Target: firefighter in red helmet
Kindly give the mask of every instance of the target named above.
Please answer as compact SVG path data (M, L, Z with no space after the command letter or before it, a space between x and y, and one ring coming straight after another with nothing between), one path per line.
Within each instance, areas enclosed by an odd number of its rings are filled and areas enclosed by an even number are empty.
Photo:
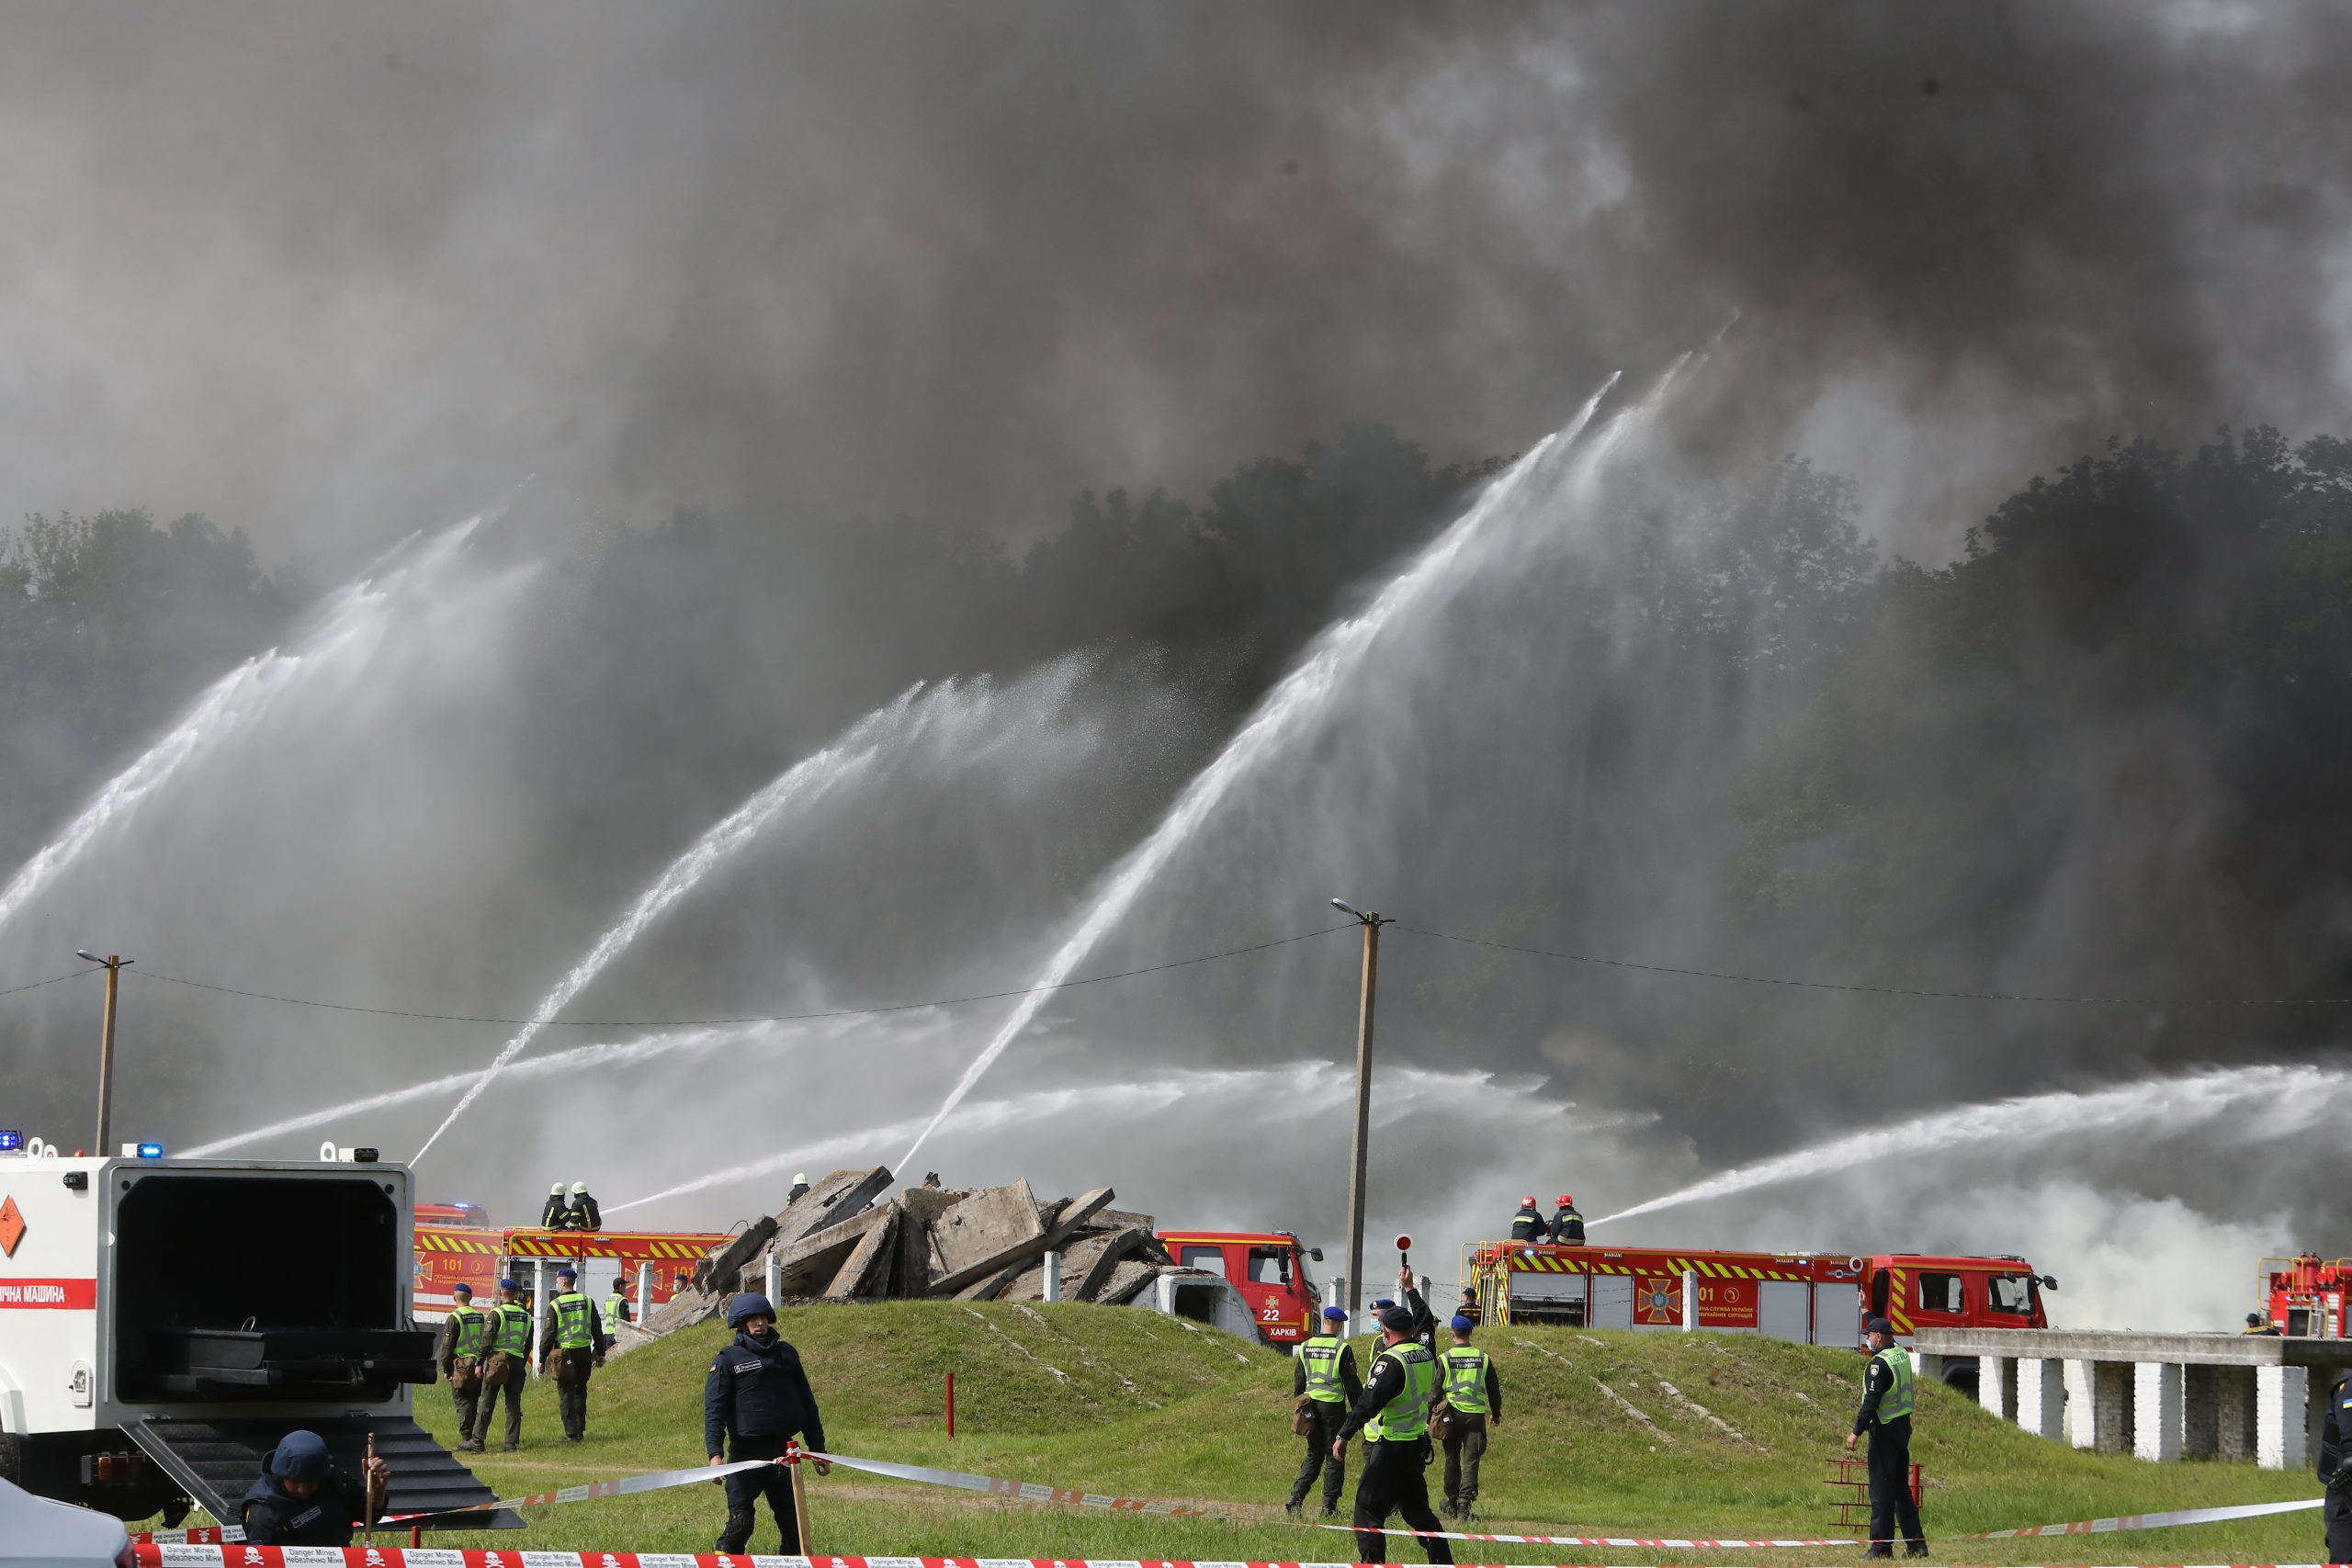
M1522 1197L1519 1210L1511 1222L1510 1238L1515 1243L1543 1243L1550 1237L1550 1227L1538 1208L1533 1194Z
M1572 1196L1563 1193L1558 1200L1558 1205L1551 1224L1554 1241L1562 1245L1582 1245L1585 1241L1585 1220L1576 1208Z

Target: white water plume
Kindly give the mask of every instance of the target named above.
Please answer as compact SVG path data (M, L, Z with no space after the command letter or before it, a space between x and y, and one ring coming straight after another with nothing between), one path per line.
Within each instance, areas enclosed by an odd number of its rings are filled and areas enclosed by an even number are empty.
M1115 867L1087 910L989 1042L962 1073L936 1112L921 1126L897 1168L910 1168L925 1142L946 1120L1077 966L1128 912L1140 894L1244 776L1295 743L1298 732L1319 718L1339 691L1351 682L1388 627L1402 616L1439 598L1486 566L1482 549L1505 517L1514 514L1521 491L1555 450L1566 448L1587 427L1619 377L1612 373L1562 432L1545 438L1489 485L1478 501L1390 582L1363 612L1327 629L1221 752L1192 780L1152 832ZM1672 379L1671 372L1649 400L1654 403Z
M891 703L861 718L833 744L796 763L698 838L643 892L626 913L555 986L485 1069L477 1074L459 1100L411 1159L417 1163L533 1039L650 925L702 881L713 868L734 854L789 808L807 807L872 761L892 729L918 710L916 700L922 688L920 682ZM936 697L953 699L953 682L942 687Z
M6 923L110 832L121 830L143 805L198 761L251 726L304 676L329 666L335 654L373 645L389 625L388 610L404 582L434 581L482 521L478 515L449 528L418 551L413 562L398 563L415 536L380 557L367 571L328 598L292 652L273 649L244 661L207 689L175 727L107 783L73 821L25 863L0 891L0 926Z
M592 1069L621 1067L683 1055L691 1058L738 1049L762 1052L801 1045L821 1044L855 1032L871 1021L859 1017L835 1020L767 1021L744 1025L704 1026L644 1035L631 1040L585 1044L511 1064L503 1076L508 1082L551 1078ZM478 1069L445 1075L415 1084L320 1108L182 1150L191 1157L211 1156L272 1137L330 1126L346 1125L356 1118L462 1091L481 1075Z
M1184 1071L1135 1083L1069 1085L977 1102L958 1120L956 1132L965 1137L1079 1118L1096 1129L1115 1128L1129 1119L1164 1117L1175 1109L1214 1114L1219 1137L1253 1128L1297 1129L1302 1123L1353 1110L1354 1071L1318 1060L1273 1068ZM1374 1125L1386 1128L1410 1116L1432 1112L1488 1115L1499 1099L1511 1099L1525 1121L1536 1119L1520 1098L1526 1086L1500 1086L1491 1074L1400 1068L1377 1074ZM911 1117L828 1137L684 1181L644 1197L605 1207L612 1213L730 1184L752 1181L804 1167L814 1170L831 1161L870 1156L924 1126ZM1588 1131L1622 1124L1620 1117L1574 1122L1572 1130ZM1559 1101L1547 1108L1564 1116L1572 1107Z
M1594 1221L1596 1226L1761 1189L1840 1172L1888 1158L1916 1159L1921 1156L1989 1142L2061 1138L2154 1124L2170 1135L2207 1126L2222 1114L2254 1109L2259 1116L2233 1118L2230 1130L2239 1136L2274 1136L2302 1130L2331 1116L2352 1086L2352 1073L2305 1065L2264 1065L2155 1078L2105 1089L2046 1093L1962 1106L1840 1138L1728 1171Z

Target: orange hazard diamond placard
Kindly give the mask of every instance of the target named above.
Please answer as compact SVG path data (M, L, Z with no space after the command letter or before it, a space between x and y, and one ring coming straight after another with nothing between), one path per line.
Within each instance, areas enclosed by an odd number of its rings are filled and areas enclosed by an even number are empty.
M0 1198L0 1256L12 1257L26 1229L26 1224L11 1197Z

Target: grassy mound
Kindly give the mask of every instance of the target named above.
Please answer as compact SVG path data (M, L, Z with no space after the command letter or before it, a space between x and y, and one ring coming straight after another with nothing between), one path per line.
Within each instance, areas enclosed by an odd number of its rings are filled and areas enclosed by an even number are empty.
M810 1477L817 1551L875 1555L1330 1560L1352 1555L1348 1538L1287 1524L1278 1512L1302 1449L1287 1428L1292 1369L1287 1358L1216 1332L1130 1308L899 1303L793 1311L784 1327L808 1362L835 1451L1146 1497L1218 1504L1231 1522L1148 1519L1090 1509L1015 1503L854 1476ZM1859 1396L1862 1358L1851 1352L1710 1335L1641 1335L1528 1328L1483 1336L1504 1380L1504 1416L1487 1458L1481 1509L1494 1530L1536 1533L1829 1535L1836 1494L1826 1483ZM1923 1386L1913 1455L1926 1469L1926 1519L1939 1559L1988 1563L2048 1561L2049 1541L1961 1541L1960 1533L2155 1509L2316 1495L2311 1477L2213 1464L2161 1466L2085 1453L2028 1436L1940 1386ZM586 1442L561 1443L550 1384L528 1391L523 1451L472 1461L485 1481L508 1494L703 1461L700 1393L712 1353L729 1336L713 1326L634 1351L596 1375ZM725 1511L716 1488L696 1487L544 1510L514 1546L707 1551ZM2070 1539L2064 1556L2077 1562L2310 1561L2321 1554L2317 1514L2174 1530ZM1591 1551L1487 1545L1459 1551L1464 1561L1550 1562ZM419 1417L447 1442L456 1435L446 1390L418 1390ZM1839 1551L1716 1554L1765 1563L1837 1559ZM944 1382L956 1373L958 1436L944 1434ZM1692 1555L1610 1550L1617 1562ZM773 1551L773 1525L763 1519L753 1547ZM459 1536L427 1534L428 1544L465 1544ZM1390 1555L1420 1553L1392 1536Z

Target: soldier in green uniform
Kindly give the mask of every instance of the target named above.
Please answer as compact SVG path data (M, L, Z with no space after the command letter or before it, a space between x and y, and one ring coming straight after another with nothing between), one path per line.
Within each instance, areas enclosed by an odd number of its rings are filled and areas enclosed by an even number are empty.
M490 1312L489 1342L475 1422L468 1447L471 1452L484 1451L488 1431L503 1392L505 1398L505 1452L519 1448L522 1417L521 1395L528 1372L532 1320L530 1311L522 1304L523 1287L513 1278L500 1280L501 1302Z
M557 1384L560 1411L565 1440L575 1443L584 1440L588 1386L593 1367L601 1365L610 1343L594 1303L576 1288L577 1271L568 1265L557 1271L558 1291L548 1303L542 1324L542 1343L545 1347L545 1369Z
M1445 1399L1454 1416L1444 1444L1444 1514L1458 1520L1471 1518L1479 1489L1479 1473L1489 1426L1499 1427L1502 1419L1500 1381L1489 1356L1471 1343L1474 1325L1469 1316L1457 1314L1451 1320L1452 1346L1439 1358Z
M1425 1471L1433 1455L1427 1425L1441 1387L1436 1356L1414 1339L1416 1318L1408 1308L1390 1307L1381 1318L1385 1343L1362 1395L1349 1411L1331 1450L1334 1459L1343 1456L1346 1441L1361 1429L1367 1443L1352 1520L1359 1562L1385 1562L1384 1529L1389 1513L1399 1512L1408 1529L1437 1533L1443 1529L1428 1500ZM1430 1562L1452 1564L1449 1543L1430 1532L1419 1539Z
M472 1305L471 1287L460 1281L452 1287L453 1307L445 1317L435 1353L439 1370L451 1393L462 1449L478 1450L470 1439L480 1397L481 1376L481 1361L488 1347L491 1315Z
M1294 1398L1304 1401L1308 1422L1304 1460L1285 1506L1286 1512L1295 1517L1320 1473L1323 1481L1321 1517L1335 1518L1345 1484L1345 1458L1332 1458L1331 1450L1348 1406L1362 1395L1362 1385L1352 1348L1341 1337L1348 1315L1343 1308L1332 1304L1322 1309L1322 1331L1300 1344L1294 1354Z

